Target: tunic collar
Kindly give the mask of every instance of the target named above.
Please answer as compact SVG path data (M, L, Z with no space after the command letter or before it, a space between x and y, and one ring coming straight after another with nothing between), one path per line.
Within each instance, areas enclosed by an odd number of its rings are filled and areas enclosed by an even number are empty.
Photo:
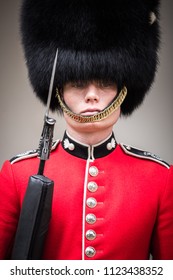
M80 142L71 137L66 131L64 134L64 136L62 142L62 147L63 147L65 151L74 156L84 159L89 159L89 158L94 160L95 159L103 157L108 155L116 148L117 144L116 140L113 133L107 138L101 142L97 144L93 145L87 145Z

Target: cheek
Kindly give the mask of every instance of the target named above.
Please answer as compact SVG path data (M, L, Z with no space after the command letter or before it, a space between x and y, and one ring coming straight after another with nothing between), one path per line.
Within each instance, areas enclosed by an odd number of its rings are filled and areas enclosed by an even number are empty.
M70 95L64 95L64 101L67 106L72 110L74 106L75 102L74 97L73 97Z
M120 112L121 112L120 108L119 108L114 112L106 119L105 118L105 123L107 121L110 125L114 125L118 120L120 116Z
M77 113L79 108L80 108L81 100L80 96L75 95L77 96L74 95L74 94L72 95L64 95L63 99L65 103L73 112Z
M72 103L73 99L72 99L71 95L67 94L64 94L63 97L64 102L68 105L71 103Z

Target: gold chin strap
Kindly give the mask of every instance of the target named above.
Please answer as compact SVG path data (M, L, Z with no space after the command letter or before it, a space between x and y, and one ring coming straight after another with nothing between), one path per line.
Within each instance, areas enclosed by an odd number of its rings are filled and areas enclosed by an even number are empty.
M84 116L77 114L73 113L62 100L59 93L58 89L56 87L56 96L58 99L60 106L64 113L65 113L71 118L77 122L82 123L87 123L98 122L106 118L119 108L123 102L127 94L127 88L124 86L117 97L110 105L100 112L91 116Z

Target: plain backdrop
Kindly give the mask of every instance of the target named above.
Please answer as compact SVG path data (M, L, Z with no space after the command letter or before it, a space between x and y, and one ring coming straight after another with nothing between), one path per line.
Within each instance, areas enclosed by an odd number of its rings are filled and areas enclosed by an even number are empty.
M9 159L15 155L24 151L37 148L43 125L43 119L45 108L35 96L28 80L26 66L20 41L19 26L19 11L21 0L5 0L0 2L0 167L5 159ZM172 124L173 118L173 79L172 74L173 66L172 62L173 38L172 26L173 26L172 16L173 8L173 1L169 0L162 0L160 13L162 40L160 51L160 62L154 85L152 87L143 104L131 117L125 118L121 118L114 130L118 142L122 142L157 154L169 163L173 163L173 151L172 147L173 139L173 128ZM53 117L56 118L55 134L54 139L62 137L65 127L63 119L55 114Z

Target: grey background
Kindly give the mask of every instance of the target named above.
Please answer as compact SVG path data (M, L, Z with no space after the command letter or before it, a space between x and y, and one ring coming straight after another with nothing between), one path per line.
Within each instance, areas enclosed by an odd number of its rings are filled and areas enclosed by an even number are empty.
M0 93L0 167L5 159L8 159L19 153L32 149L37 148L43 124L43 117L45 110L44 106L35 97L33 93L27 77L27 71L20 42L18 18L19 14L20 0L7 0L5 1L0 1ZM161 156L165 160L172 164L173 161L173 151L172 147L173 139L173 129L172 125L173 117L173 112L172 108L173 102L173 80L172 73L173 67L172 60L173 40L172 23L173 1L169 0L162 0L161 9L161 22L162 42L160 52L160 63L154 84L141 107L130 118L121 118L115 128L116 137L118 142L122 142L143 149L147 150ZM55 139L62 137L65 126L64 120L56 115L51 115L57 119L55 130Z

